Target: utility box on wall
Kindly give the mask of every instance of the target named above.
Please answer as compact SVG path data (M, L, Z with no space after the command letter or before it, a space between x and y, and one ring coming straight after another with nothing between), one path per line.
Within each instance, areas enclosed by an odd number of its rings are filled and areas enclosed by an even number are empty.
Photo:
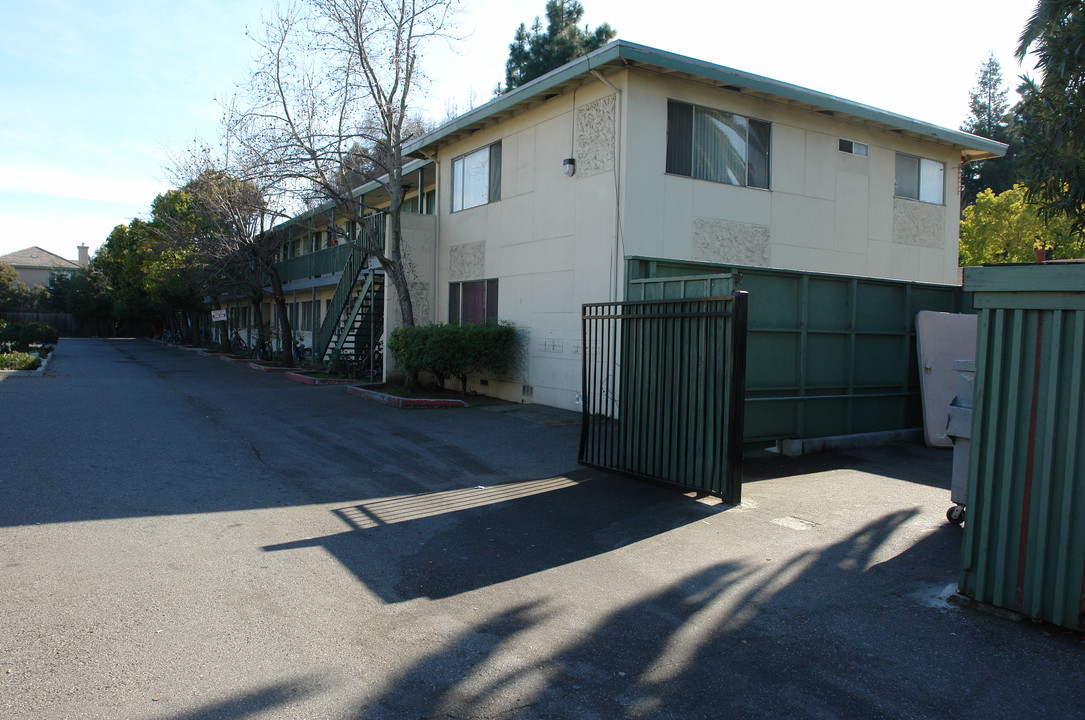
M1085 361L1085 262L965 268L964 291L971 292L979 317L971 449L968 476L969 497L962 556L961 592L979 601L1072 628L1085 629Z

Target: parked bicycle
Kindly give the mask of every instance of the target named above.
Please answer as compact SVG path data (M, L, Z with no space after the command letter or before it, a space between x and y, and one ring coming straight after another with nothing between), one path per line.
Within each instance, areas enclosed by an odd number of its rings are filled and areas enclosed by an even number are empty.
M376 380L381 378L383 374L383 341L377 340L372 350L364 350L353 364L356 368L356 372L359 377L366 380Z
M240 335L236 329L234 329L231 339L231 349L234 353L239 355L248 354L251 350L248 344Z
M261 361L270 361L273 356L273 352L271 344L267 339L258 341L252 349L250 356L253 359Z
M293 355L294 359L297 364L305 364L306 358L311 358L312 350L304 345L304 343L300 340L296 340L293 346Z

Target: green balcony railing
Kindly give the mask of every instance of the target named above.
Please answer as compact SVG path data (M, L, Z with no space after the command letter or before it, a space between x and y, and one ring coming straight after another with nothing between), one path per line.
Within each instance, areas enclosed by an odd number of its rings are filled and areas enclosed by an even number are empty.
M336 246L301 255L278 262L276 266L283 284L342 271L351 251L345 242ZM386 232L387 222L387 213L381 212L368 215L365 219L372 229L372 235L376 238L383 238ZM370 238L360 238L364 245Z
M350 248L346 243L275 263L283 284L337 272L342 270L350 253Z

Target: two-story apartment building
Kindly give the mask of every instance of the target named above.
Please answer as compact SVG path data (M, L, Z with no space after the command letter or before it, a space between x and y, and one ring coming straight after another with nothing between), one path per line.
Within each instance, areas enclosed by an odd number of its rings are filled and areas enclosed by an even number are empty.
M418 322L512 321L523 335L522 353L509 377L473 380L475 389L507 399L574 409L581 384L580 312L583 303L624 299L627 258L642 257L948 284L957 283L959 176L962 163L1001 155L1006 148L999 143L763 77L618 40L464 115L411 143L408 194L417 203L404 218L405 242L410 258L412 295ZM297 292L312 320L299 326L316 327L327 311L336 270L289 280L287 292ZM302 246L325 253L313 215L292 221ZM397 305L388 286L385 299L385 329L396 325ZM380 206L375 186L358 190L375 195L369 205Z

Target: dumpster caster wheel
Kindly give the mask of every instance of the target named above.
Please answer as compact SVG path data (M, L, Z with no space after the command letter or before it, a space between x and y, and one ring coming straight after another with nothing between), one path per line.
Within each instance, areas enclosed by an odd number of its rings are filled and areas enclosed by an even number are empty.
M949 522L955 525L962 525L965 519L965 508L960 505L956 505L948 509L946 515Z

